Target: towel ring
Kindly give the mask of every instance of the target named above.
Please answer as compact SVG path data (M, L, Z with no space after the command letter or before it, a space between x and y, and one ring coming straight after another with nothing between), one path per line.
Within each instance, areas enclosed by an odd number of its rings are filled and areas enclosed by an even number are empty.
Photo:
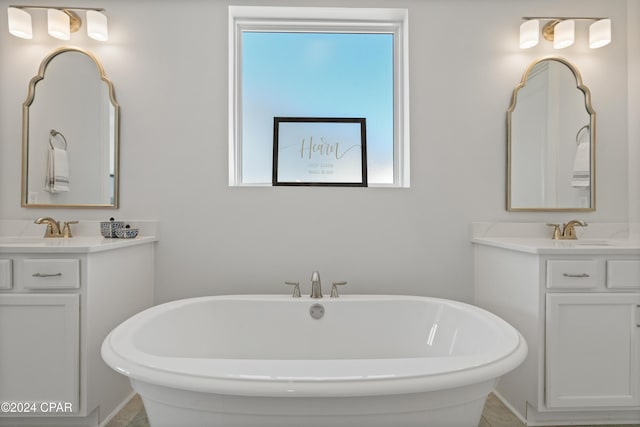
M49 143L52 149L54 149L53 138L60 137L62 140L64 144L64 149L66 152L67 148L67 143L66 139L62 133L55 130L56 129L51 129L50 132L49 139Z
M583 133L583 131L588 130L590 129L590 125L588 124L586 125L585 125L579 129L576 135L576 144L580 145L580 139Z

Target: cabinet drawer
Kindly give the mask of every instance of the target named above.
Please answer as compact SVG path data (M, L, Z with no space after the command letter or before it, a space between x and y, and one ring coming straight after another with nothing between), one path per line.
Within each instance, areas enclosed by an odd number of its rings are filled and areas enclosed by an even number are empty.
M79 288L80 284L79 263L79 259L25 259L23 262L23 285L25 289L74 289Z
M547 271L546 282L547 288L554 289L589 289L597 287L604 283L604 277L602 265L595 260L591 259L583 260L547 260Z
M12 260L8 259L0 259L0 289L12 289Z
M640 260L607 260L607 288L621 288L625 289L634 288L640 288Z

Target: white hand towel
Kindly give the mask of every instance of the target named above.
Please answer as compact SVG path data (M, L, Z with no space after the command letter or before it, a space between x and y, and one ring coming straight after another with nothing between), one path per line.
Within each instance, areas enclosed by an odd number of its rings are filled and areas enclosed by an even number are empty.
M574 163L571 186L578 188L590 187L590 144L586 141L578 143L575 155Z
M45 186L45 190L52 193L65 192L70 191L69 182L69 168L67 151L63 149L54 148L49 150L46 179Z

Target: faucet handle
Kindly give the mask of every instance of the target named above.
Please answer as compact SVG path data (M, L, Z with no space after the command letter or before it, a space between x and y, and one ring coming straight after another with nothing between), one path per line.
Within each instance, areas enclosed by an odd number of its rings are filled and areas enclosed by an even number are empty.
M71 238L72 236L70 224L76 224L80 221L75 220L73 221L65 221L64 224L62 233L65 238Z
M291 282L285 281L285 284L289 285L294 286L292 298L300 298L301 296L300 288L299 286L299 282Z
M336 287L345 285L348 283L345 281L340 281L338 282L333 282L332 285L331 293L330 297L334 298L338 298L339 297L338 288Z
M563 237L562 236L560 229L560 224L547 223L546 225L552 227L554 227L552 239L555 240L559 240Z

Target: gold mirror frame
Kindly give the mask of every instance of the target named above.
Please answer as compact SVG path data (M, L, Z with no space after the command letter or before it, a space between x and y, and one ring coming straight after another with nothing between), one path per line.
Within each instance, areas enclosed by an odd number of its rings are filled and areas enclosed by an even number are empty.
M103 67L98 58L89 51L74 47L62 47L55 50L46 57L42 61L37 75L31 79L26 100L23 104L22 147L21 206L27 208L112 208L119 208L119 157L120 143L119 139L120 129L120 107L116 100L112 82L107 78ZM65 52L77 52L85 55L92 60L97 69L101 81L105 83L107 88L109 101L113 109L114 166L113 187L113 203L72 203L66 204L44 203L29 203L28 197L29 149L29 109L34 101L37 83L44 79L46 69L52 60Z
M530 64L524 72L521 82L514 88L510 105L507 112L507 173L506 206L507 211L554 212L590 212L596 210L596 115L591 103L591 94L589 88L583 84L581 75L577 67L565 59L560 57L551 56L539 59ZM589 194L590 200L589 207L512 207L511 203L512 182L511 184L512 170L512 114L516 108L517 102L518 92L525 86L530 73L536 65L545 61L556 61L566 66L573 74L576 80L576 88L583 92L585 99L585 107L586 111L589 116L590 146L590 190Z

